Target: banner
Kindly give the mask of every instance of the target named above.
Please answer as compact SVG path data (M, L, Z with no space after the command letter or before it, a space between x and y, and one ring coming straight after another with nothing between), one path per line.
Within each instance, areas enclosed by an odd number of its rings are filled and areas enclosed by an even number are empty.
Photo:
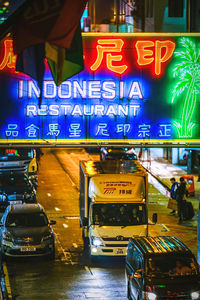
M198 110L200 95L200 61L199 57L200 45L200 34L140 34L107 34L89 33L83 34L83 52L85 68L82 72L65 81L59 86L55 85L51 73L46 63L45 79L43 83L43 93L42 106L38 107L39 88L34 80L15 71L15 65L16 57L13 52L11 39L7 39L2 42L0 50L0 86L1 90L0 131L0 142L41 142L64 143L92 142L97 143L101 142L166 143L200 143L200 116Z

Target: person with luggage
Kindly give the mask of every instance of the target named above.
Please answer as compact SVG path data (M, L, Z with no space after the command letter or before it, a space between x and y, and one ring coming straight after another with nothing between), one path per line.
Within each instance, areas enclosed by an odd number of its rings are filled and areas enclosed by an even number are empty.
M186 183L184 177L180 177L180 183L179 181L178 186L176 192L176 198L178 207L178 211L179 223L182 223L184 214L184 207L187 193Z
M171 199L176 199L176 193L178 185L178 183L174 177L173 177L170 179L171 185L170 193ZM176 210L174 209L169 213L171 214L175 214Z

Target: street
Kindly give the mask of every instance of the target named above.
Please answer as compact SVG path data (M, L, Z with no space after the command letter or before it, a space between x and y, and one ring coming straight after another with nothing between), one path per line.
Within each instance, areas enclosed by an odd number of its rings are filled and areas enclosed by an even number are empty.
M4 263L4 269L6 276L7 289L11 294L11 299L22 300L51 299L49 300L74 299L117 299L122 300L127 299L126 294L126 286L124 272L124 259L109 258L99 260L92 264L83 248L82 233L79 220L79 160L95 160L99 159L99 154L89 154L82 149L43 149L44 154L41 158L39 165L37 200L45 209L50 220L55 220L54 230L56 235L56 256L55 261L49 261L43 258L11 259L7 259ZM149 226L149 235L175 235L185 242L196 255L197 245L197 235L196 228L191 221L178 226L178 217L169 215L170 210L167 208L168 198L159 192L150 182L149 185L149 219L150 221L154 212L158 212L158 224Z

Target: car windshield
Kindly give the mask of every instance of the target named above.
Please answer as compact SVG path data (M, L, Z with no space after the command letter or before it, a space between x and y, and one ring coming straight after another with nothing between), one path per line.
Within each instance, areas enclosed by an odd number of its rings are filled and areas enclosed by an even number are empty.
M8 186L29 186L30 184L30 183L27 177L25 176L11 176L5 177L5 176L1 178L0 179L0 185L1 187Z
M11 157L15 158L32 159L34 155L33 155L34 153L32 148L11 148L7 149L1 148L0 151L0 157Z
M93 224L103 226L103 225L122 226L126 226L139 225L146 224L147 219L146 212L146 208L144 204L138 204L128 203L126 204L97 204L93 205Z
M125 148L121 148L123 149L109 149L107 150L107 154L108 158L116 159L117 157L117 159L132 160L137 160L137 156L135 152L131 149Z
M125 153L116 152L112 152L111 154L110 152L110 156L114 159L131 160L137 160L137 156L133 154Z
M157 257L149 258L147 262L147 274L153 277L162 276L181 276L194 275L198 274L198 267L193 257L171 256L166 256L168 257L160 256L162 257Z
M36 227L45 226L48 224L48 220L45 214L40 212L36 213L9 213L6 220L6 227Z

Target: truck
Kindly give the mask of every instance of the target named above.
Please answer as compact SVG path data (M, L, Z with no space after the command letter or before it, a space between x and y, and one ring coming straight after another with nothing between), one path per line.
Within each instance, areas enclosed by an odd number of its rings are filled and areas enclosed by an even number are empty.
M138 161L126 160L127 161L117 160L107 160L103 161L80 161L80 195L79 199L80 209L80 225L82 228L84 242L87 241L89 252L92 258L99 256L125 256L128 242L131 237L148 235L148 213L147 209L148 201L148 175L146 171ZM156 223L157 219L157 215L153 214L153 222Z

